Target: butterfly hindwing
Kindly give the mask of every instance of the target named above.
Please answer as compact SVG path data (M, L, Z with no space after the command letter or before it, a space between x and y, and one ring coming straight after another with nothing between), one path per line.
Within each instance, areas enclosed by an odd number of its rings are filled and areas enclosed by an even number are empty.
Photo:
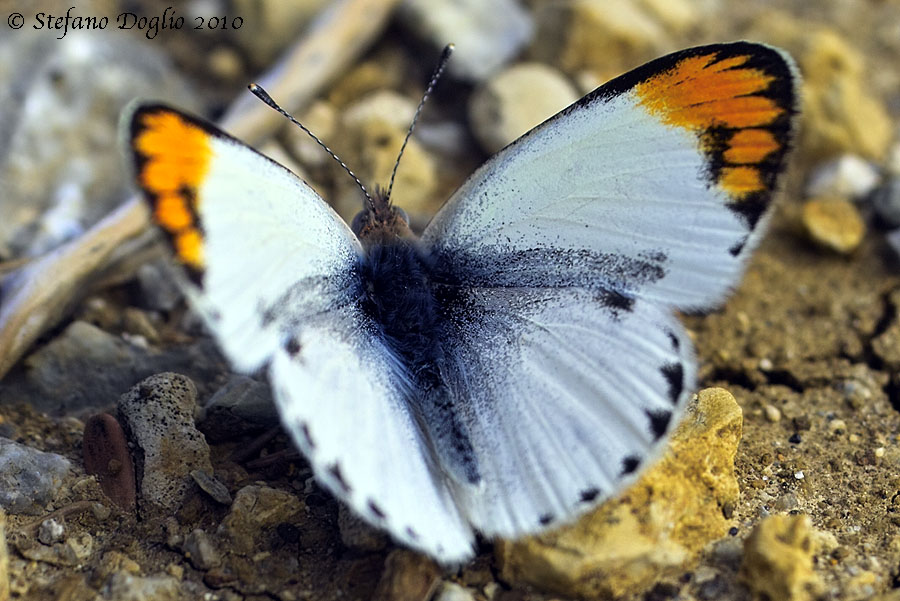
M477 529L491 536L516 537L568 519L620 490L636 471L657 456L669 430L677 421L695 384L694 362L690 343L680 324L667 311L641 300L612 306L604 294L581 288L457 288L446 310L455 316L446 334L454 359L447 382L457 402L455 408L473 439L483 486L458 488L464 513Z
M431 458L431 449L408 403L410 379L391 350L386 348L371 321L359 311L348 306L337 315L323 316L307 323L298 342L302 350L298 360L279 350L271 364L270 375L283 422L312 464L319 481L373 525L388 530L398 540L448 562L460 561L471 555L473 533L454 502L439 463Z

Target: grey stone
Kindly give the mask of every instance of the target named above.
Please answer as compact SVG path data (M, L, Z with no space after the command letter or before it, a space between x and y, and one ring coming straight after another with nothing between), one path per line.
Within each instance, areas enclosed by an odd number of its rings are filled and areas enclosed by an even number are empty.
M214 477L200 470L193 470L189 473L197 485L214 500L223 505L230 505L233 501L227 486Z
M178 601L184 598L181 592L179 580L171 576L160 574L143 577L132 574L126 571L121 571L112 575L106 588L106 593L105 597L117 601Z
M138 96L167 99L181 106L193 104L188 88L159 47L141 42L138 38L105 31L69 32L62 40L27 28L0 38L0 79L4 80L0 96L0 179L3 183L3 218L0 222L0 255L25 256L43 253L76 236L122 202L131 188L129 169L124 169L119 142L119 114L129 101Z
M472 94L469 105L469 120L474 134L485 151L491 155L559 111L576 101L580 96L572 83L559 71L549 66L538 63L521 63L504 70L493 77ZM539 95L533 92L540 90Z
M187 558L195 568L205 571L222 565L222 557L209 535L203 530L198 528L189 533L185 538L182 548Z
M452 41L457 47L447 68L450 73L459 78L471 81L482 81L517 55L533 36L534 26L532 15L515 0L494 0L487 2L480 0L405 0L400 7L398 17L408 30L424 38L437 51Z
M141 292L140 297L143 306L148 309L165 312L174 309L181 301L183 295L172 274L170 266L165 261L157 261L146 263L139 268L136 275L138 284Z
M9 513L37 515L41 513L47 503L55 498L71 466L70 462L60 455L40 451L5 438L0 438L0 506Z
M204 338L191 345L159 352L133 344L86 322L75 321L53 340L30 355L23 362L24 370L8 375L0 384L0 404L27 397L36 410L55 415L79 413L95 410L103 410L113 405L121 394L139 381L155 373L178 369L202 382L213 382L223 368L224 363L213 341Z
M209 400L201 413L200 421L203 432L213 441L232 438L236 435L274 426L280 422L268 384L253 379L247 376L234 374Z
M197 391L192 381L185 376L173 373L162 373L143 380L119 399L118 410L121 422L132 443L136 445L135 460L142 510L170 511L181 506L194 485L194 481L190 474L193 469L213 473L207 441L194 425Z
M889 244L897 255L900 257L900 229L896 229L889 232L886 236L887 240Z
M339 504L338 523L341 539L344 545L352 549L367 551L377 551L385 548L388 541L387 536L382 532L371 526L356 516L352 511L342 504Z
M38 528L37 538L43 545L51 545L64 540L66 532L65 525L58 520L52 518L42 521Z

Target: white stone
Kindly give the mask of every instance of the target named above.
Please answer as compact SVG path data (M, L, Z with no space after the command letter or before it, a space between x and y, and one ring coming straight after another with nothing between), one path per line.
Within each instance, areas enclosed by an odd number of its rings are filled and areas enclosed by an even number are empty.
M472 81L480 81L515 57L532 38L534 27L531 15L515 0L404 0L397 15L401 22L412 32L427 39L434 48L442 48L450 43L455 44L456 49L447 69L456 77Z
M815 168L809 178L806 189L807 196L827 196L854 199L859 199L870 193L877 185L880 178L877 170L873 165L856 155L846 154L836 159L824 163Z
M469 119L475 136L486 152L491 153L495 152L578 99L579 95L572 83L560 72L546 65L538 63L522 63L505 70L493 78L473 94L469 106Z

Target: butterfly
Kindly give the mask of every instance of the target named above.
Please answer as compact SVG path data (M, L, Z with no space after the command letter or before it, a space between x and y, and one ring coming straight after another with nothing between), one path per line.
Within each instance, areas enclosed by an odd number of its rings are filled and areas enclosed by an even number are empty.
M369 523L386 530L398 541L450 564L472 557L475 536L515 538L563 524L625 488L660 451L696 385L696 363L690 339L672 312L708 310L720 304L738 281L763 232L794 133L799 75L788 54L757 43L738 42L690 48L659 58L606 83L499 151L469 177L417 238L402 210L376 194L349 227L311 187L291 172L203 120L160 104L139 104L126 123L137 183L185 272L185 291L237 372L266 371L284 427L308 459L319 482Z

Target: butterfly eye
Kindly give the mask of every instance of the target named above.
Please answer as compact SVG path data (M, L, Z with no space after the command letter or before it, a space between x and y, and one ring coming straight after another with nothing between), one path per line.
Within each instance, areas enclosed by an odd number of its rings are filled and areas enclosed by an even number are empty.
M410 220L408 214L402 209L398 207L393 207L394 215L400 218L404 221L407 226L409 226Z
M353 219L351 223L351 229L358 237L362 230L368 223L368 213L365 209L356 214Z

